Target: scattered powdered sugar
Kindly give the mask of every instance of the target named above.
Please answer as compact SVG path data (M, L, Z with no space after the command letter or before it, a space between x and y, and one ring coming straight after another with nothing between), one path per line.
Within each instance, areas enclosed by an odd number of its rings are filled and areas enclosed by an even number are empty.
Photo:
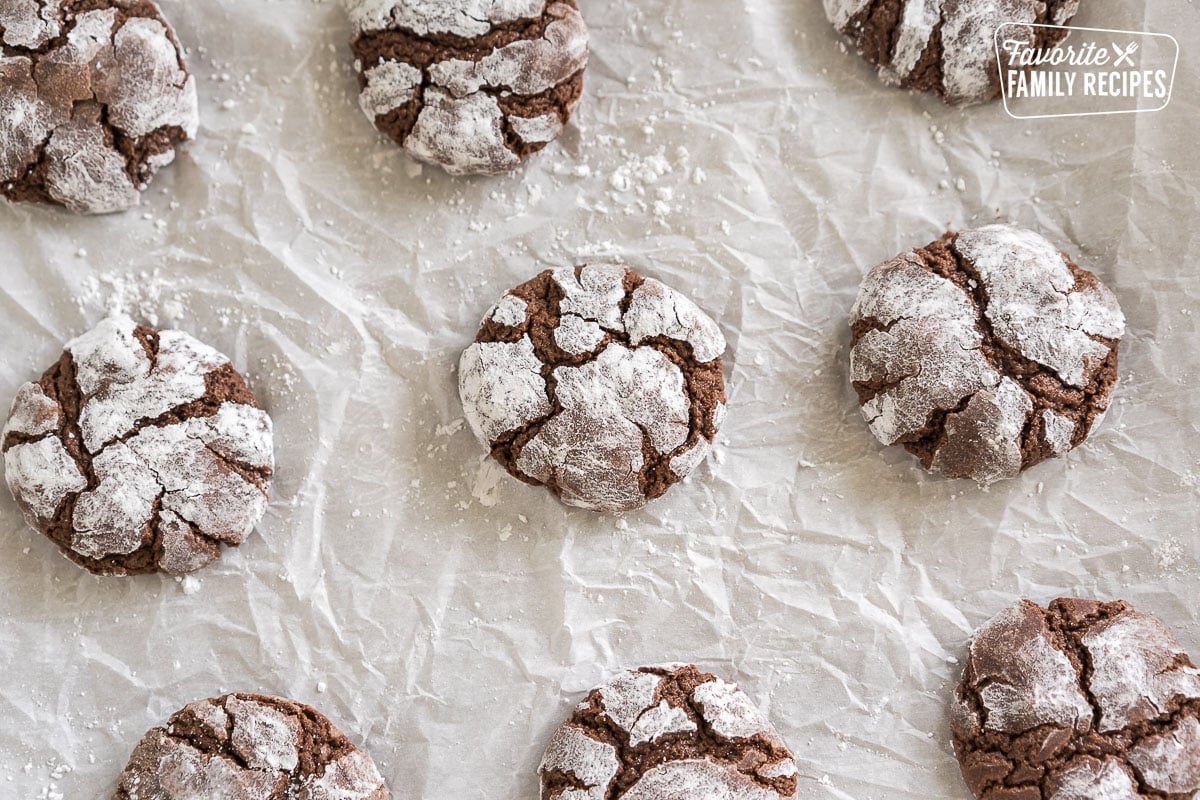
M550 413L551 409L541 371L542 364L535 355L532 340L526 335L515 343L485 342L472 344L462 355L459 366L461 394L466 418L477 438L489 444L504 435Z
M1115 761L1107 760L1102 762L1089 756L1072 761L1067 768L1050 779L1051 792L1046 800L1142 800L1142 796L1138 791L1129 774Z
M1130 609L1113 618L1091 627L1081 640L1092 659L1090 689L1101 711L1100 728L1102 732L1118 731L1132 724L1157 718L1174 698L1200 699L1200 673L1197 669L1178 665L1177 660L1184 652L1170 631L1157 618Z
M621 796L622 800L708 800L779 800L780 795L759 785L733 768L722 765L708 759L692 759L667 762L648 771Z
M593 738L580 728L568 724L560 727L552 737L539 768L539 774L550 772L560 772L572 777L586 788L586 792L566 792L559 796L561 800L584 800L605 800L608 796L608 789L620 768L616 747Z
M1200 792L1200 722L1190 716L1182 719L1166 732L1145 738L1129 754L1129 761L1138 771L1148 786L1160 792L1172 794L1187 794Z
M976 671L974 682L986 713L985 727L989 730L1020 734L1043 725L1051 725L1071 729L1081 722L1091 722L1092 709L1079 687L1079 677L1068 656L1053 645L1042 611L1030 602L1021 601L1001 612L977 631L970 646L970 657Z
M1109 348L1090 337L1117 339L1124 335L1124 318L1114 295L1098 281L1079 291L1074 290L1075 280L1064 260L1051 243L1039 234L1007 225L989 225L960 233L954 247L979 273L988 295L987 315L996 334L1027 357L1055 370L1062 380L1074 386L1086 387L1092 375L1109 354Z

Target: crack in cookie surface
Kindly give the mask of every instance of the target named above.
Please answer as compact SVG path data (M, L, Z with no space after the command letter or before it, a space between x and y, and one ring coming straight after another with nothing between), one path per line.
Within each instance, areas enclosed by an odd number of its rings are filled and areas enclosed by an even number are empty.
M137 325L127 317L112 317L68 344L62 357L39 381L20 387L2 439L6 481L31 526L45 534L71 559L97 574L131 574L160 571L177 574L196 570L218 557L221 545L238 546L264 513L274 467L271 421L226 357L178 330L157 332Z
M264 695L236 693L193 703L171 716L166 725L148 731L130 757L113 800L182 800L200 797L216 797L237 800L388 800L389 792L373 761L317 710L294 701Z
M667 664L626 671L589 693L552 738L539 769L542 781L542 800L683 800L700 796L728 800L777 800L795 795L798 771L792 755L772 725L739 688L689 665Z
M178 39L151 0L16 0L0 8L0 188L10 200L54 203L83 214L109 213L133 207L157 170L173 161L177 145L195 136L198 118L195 82L186 69Z
M383 0L348 0L346 5L357 32L352 43L361 87L360 106L371 121L415 159L440 166L452 174L498 174L507 172L560 135L580 97L588 52L588 32L574 0L511 0L482 4L474 0L426 0L412 4Z
M703 461L723 420L725 402L721 358L726 343L717 325L689 300L655 279L644 279L621 265L587 265L574 269L549 270L508 293L486 315L475 342L460 360L460 390L467 418L477 437L516 478L548 488L569 504L609 512L632 510L659 496Z
M1125 322L1114 296L1093 274L1080 268L1037 234L1002 224L955 233L877 266L865 278L851 316L851 379L871 430L883 444L902 444L929 469L952 477L969 478L985 484L1010 477L1049 458L1062 455L1083 442L1106 411L1117 379L1117 353Z
M1058 599L1045 608L1025 600L998 614L974 635L951 719L954 744L966 783L979 800L1143 800L1147 798L1190 800L1200 791L1200 674L1164 624L1122 602L1104 603L1074 599Z

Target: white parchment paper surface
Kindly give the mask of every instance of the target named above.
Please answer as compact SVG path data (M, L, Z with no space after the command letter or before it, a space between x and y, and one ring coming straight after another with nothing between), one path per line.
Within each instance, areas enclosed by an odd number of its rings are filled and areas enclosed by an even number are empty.
M82 219L44 208L0 207L0 405L56 359L63 343L118 306L153 324L184 328L232 356L276 420L278 468L270 511L251 540L193 579L90 577L26 527L6 491L0 509L0 798L106 799L140 734L189 701L233 690L275 692L317 705L377 759L396 799L536 798L536 767L550 732L589 688L621 667L666 660L691 660L740 684L768 712L800 760L800 798L966 800L948 736L948 706L971 630L1019 596L1124 598L1163 618L1200 657L1198 490L1200 483L1200 155L1200 11L1187 0L1087 0L1076 24L1174 33L1182 48L1171 106L1153 115L1017 122L998 104L962 110L888 88L841 42L812 0L580 0L593 37L584 101L564 138L512 177L466 181L414 166L360 114L341 8L313 0L164 0L199 80L203 119L198 141L155 181L142 209L118 216ZM1115 289L1129 318L1117 399L1103 427L1081 450L989 491L926 476L905 452L880 448L863 423L847 380L847 313L866 268L944 231L1001 218L1038 228ZM617 258L688 293L718 320L728 338L729 417L713 460L648 510L616 519L571 509L491 468L463 421L453 368L491 302L542 267Z

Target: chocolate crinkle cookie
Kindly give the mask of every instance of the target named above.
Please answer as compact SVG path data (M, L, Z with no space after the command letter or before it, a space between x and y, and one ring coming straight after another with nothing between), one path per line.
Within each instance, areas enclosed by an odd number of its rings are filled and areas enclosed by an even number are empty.
M20 387L2 437L6 481L30 525L52 539L70 559L99 575L122 575L155 572L182 574L199 569L219 556L221 545L237 546L244 540L264 512L273 469L272 422L226 357L179 330L153 331L121 315L104 320L95 329L68 343L60 360L37 381Z
M173 715L165 726L149 730L137 746L121 776L115 800L389 800L389 792L372 758L349 741L325 716L309 706L277 697L238 693L193 703Z
M9 200L54 203L81 214L114 213L137 205L153 174L174 160L178 144L194 137L198 122L196 86L184 63L182 49L156 4L147 0L0 0L0 187Z
M948 104L972 104L994 100L1001 92L995 36L1000 25L1008 25L1003 32L1004 41L1018 41L1037 48L1051 47L1064 39L1067 31L1042 25L1066 26L1078 10L1080 0L883 0L824 0L825 13L838 31L847 36L865 59L878 67L881 79L890 85L936 93Z
M1105 413L1117 378L1117 352L1125 321L1116 299L1094 274L1080 268L1039 234L1005 225L991 225L954 234L876 266L866 277L852 311L851 379L871 431L885 445L900 444L919 458L925 468L952 478L966 478L985 484L1012 477L1043 460L1062 455L1083 442Z
M794 796L797 786L797 763L771 723L737 686L682 663L630 669L591 692L553 736L540 766L542 800L777 800Z
M576 268L548 270L506 294L486 315L475 342L461 356L459 371L460 392L467 420L478 438L511 474L528 483L546 486L568 504L608 513L638 509L688 475L704 460L726 412L721 357L727 343L717 325L691 301L653 278L643 278L621 265L588 265Z
M559 137L580 97L588 52L588 31L574 0L344 0L356 32L352 43L361 89L360 105L369 119L414 158L444 168L451 174L499 174L513 170L530 155Z
M1000 613L975 633L952 713L953 743L967 784L978 800L1191 800L1200 794L1200 673L1162 622L1123 603L1060 598L1045 608L1024 600Z

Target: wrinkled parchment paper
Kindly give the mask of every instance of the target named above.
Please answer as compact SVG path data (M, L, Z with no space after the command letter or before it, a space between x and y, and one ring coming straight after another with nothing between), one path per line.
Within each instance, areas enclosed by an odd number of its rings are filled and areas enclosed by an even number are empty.
M62 344L116 305L160 326L179 326L231 354L276 420L278 467L271 508L254 537L192 580L92 578L26 527L6 491L0 505L0 797L106 799L140 734L189 701L234 689L274 692L316 704L375 756L397 799L536 798L536 767L549 734L586 690L619 667L688 659L739 683L767 710L800 760L800 798L967 799L948 740L948 703L971 630L1015 598L1075 594L1128 599L1161 618L1200 656L1198 498L1200 463L1199 169L1200 15L1187 0L1087 0L1078 25L1174 32L1182 47L1173 101L1166 111L1133 117L1014 121L997 105L957 111L886 87L837 39L814 0L580 0L594 37L585 100L565 138L512 178L461 181L414 167L359 112L341 8L312 0L164 0L199 77L204 125L188 154L158 177L140 211L86 220L48 209L0 207L0 404L56 358ZM1038 228L1110 283L1130 317L1117 398L1104 426L1082 450L988 491L926 476L903 451L881 449L862 422L846 377L847 312L864 269L945 230L1001 217ZM463 422L453 367L489 304L543 266L616 257L691 294L725 329L730 412L714 461L646 511L615 519L568 508L490 467Z

